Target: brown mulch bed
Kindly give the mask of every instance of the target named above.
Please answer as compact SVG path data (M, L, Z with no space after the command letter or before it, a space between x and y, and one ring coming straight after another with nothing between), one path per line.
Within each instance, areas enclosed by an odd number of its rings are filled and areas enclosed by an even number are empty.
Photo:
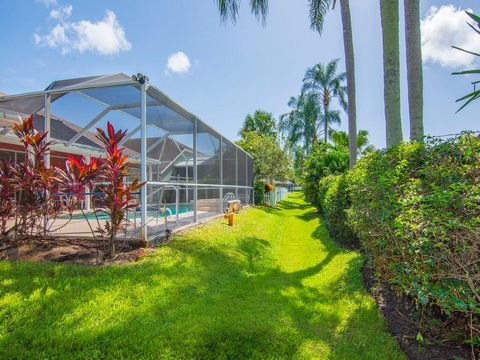
M443 344L434 341L435 333L441 332L441 326L435 327L428 327L430 332L422 335L424 339L424 344L417 341L416 338L418 331L418 322L419 314L413 302L407 298L399 298L391 289L387 284L379 284L375 277L374 270L365 263L362 269L363 278L366 288L374 298L387 323L390 332L395 337L401 348L406 354L409 359L416 360L439 360L478 359L478 354L472 355L470 347L466 345L453 342L451 343L446 342ZM451 323L444 326L456 326Z
M134 244L124 244L122 240L118 242L116 248L116 256L111 259L106 259L102 244L89 239L53 238L48 239L29 239L16 242L10 241L0 243L0 260L48 261L63 263L70 263L86 265L104 265L128 263L137 261L148 254L149 250L145 248L140 248Z

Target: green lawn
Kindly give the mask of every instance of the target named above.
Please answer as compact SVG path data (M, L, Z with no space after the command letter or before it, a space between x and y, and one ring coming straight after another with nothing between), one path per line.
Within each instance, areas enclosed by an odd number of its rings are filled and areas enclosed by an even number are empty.
M45 263L0 262L0 358L170 358L175 359L238 358L276 359L280 358L361 359L405 359L395 341L389 334L372 298L364 290L360 271L362 259L358 253L341 249L329 238L313 208L302 201L300 194L294 194L275 209L250 209L235 217L236 224L232 229L219 220L191 231L155 251L153 255L137 263L103 268Z

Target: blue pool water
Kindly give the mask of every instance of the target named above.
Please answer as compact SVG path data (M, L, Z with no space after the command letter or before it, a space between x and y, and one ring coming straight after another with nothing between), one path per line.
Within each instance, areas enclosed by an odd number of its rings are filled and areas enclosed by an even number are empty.
M97 216L98 220L109 220L109 216L102 211L98 211L96 217L93 212L86 212L85 214L88 220L95 220ZM178 213L181 214L186 212L193 211L192 205L188 204L179 204L179 209ZM158 216L158 208L149 207L147 210L147 216L156 217ZM140 210L138 207L136 215L131 212L128 213L128 219L140 218ZM75 220L80 220L86 217L81 213L75 213L72 218ZM176 205L166 205L170 209L172 215L176 215ZM59 217L63 219L67 219L70 217L67 215L66 215ZM166 215L170 215L168 211ZM163 217L163 215L160 216Z

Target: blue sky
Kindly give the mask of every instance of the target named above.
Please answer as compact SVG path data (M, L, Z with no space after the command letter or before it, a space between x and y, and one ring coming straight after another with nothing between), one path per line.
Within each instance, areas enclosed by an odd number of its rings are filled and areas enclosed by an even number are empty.
M305 69L317 63L343 57L342 30L339 9L329 12L322 37L310 30L307 15L306 1L271 0L267 23L264 28L249 12L248 1L243 0L238 23L221 23L213 0L131 1L0 0L0 41L3 50L0 59L0 91L10 94L44 89L52 80L116 72L132 73L143 72L163 91L229 138L235 138L246 114L260 108L270 111L276 116L288 111L287 102L290 96L298 94ZM436 135L455 133L465 129L480 130L480 124L476 112L479 105L475 104L458 114L455 100L470 90L472 78L450 76L452 71L476 65L472 59L450 52L449 43L467 46L472 50L480 50L480 36L472 36L459 9L469 8L480 11L478 1L452 1L422 0L422 16L425 20L424 39L425 43L425 126L427 134ZM378 147L385 146L381 35L378 0L351 1L357 67L358 127L370 131L372 142ZM402 105L404 136L408 137L408 112L404 60L402 66ZM344 114L341 128L346 129L347 118Z

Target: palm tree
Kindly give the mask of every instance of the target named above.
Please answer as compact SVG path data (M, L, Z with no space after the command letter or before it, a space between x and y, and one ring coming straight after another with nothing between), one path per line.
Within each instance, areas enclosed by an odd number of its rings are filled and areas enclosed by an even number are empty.
M401 121L400 100L400 67L399 44L399 4L398 0L380 0L383 46L384 82L384 93L386 126L386 140L387 148L399 144L403 138Z
M339 0L341 11L343 29L345 60L346 64L348 95L348 122L349 134L351 141L349 147L349 159L350 167L353 167L356 161L357 154L357 150L355 138L357 134L356 125L356 97L353 37L349 0ZM321 35L323 29L324 19L332 0L308 0L309 12L309 16L312 28ZM235 23L238 14L239 4L239 0L216 0L222 19L225 20L229 18ZM264 25L268 11L268 0L250 0L251 11L258 17L262 19ZM333 0L333 7L334 9L337 0Z
M245 137L245 133L253 131L259 133L263 135L271 137L276 140L277 138L277 128L276 121L272 113L267 112L263 110L256 110L253 115L249 113L245 118L243 125L239 132L239 136Z
M333 130L332 125L340 125L340 112L336 111L328 110L327 117L322 111L322 107L317 94L311 93L303 93L297 97L291 97L288 104L293 110L280 116L279 129L285 136L290 149L302 144L306 156L309 154L314 143L318 141L321 136L324 136L325 127L328 135Z
M314 142L318 140L318 126L317 124L318 120L321 116L321 108L317 101L317 97L311 94L302 94L297 97L291 97L287 105L293 110L280 116L279 129L286 137L287 143L291 148L299 144L302 144L306 155L309 154Z
M353 33L351 21L351 16L349 0L339 0L340 4L343 30L344 49L346 69L347 79L348 111L348 129L350 142L349 147L349 165L351 169L355 165L357 156L357 148L355 139L357 135L356 116L356 91L354 51L353 40ZM309 0L309 10L311 25L312 28L321 34L323 28L324 16L331 1L321 0ZM336 0L333 0L332 8L335 8Z
M345 98L345 87L342 85L346 77L346 73L337 73L339 59L330 61L326 66L320 63L314 66L306 71L303 81L304 82L302 90L304 92L308 92L319 97L319 101L323 106L323 111L324 119L323 121L324 129L323 133L324 137L324 142L327 143L328 137L328 130L330 123L330 116L332 113L330 110L330 106L333 98L337 98L341 105L346 111L347 105Z
M329 134L331 141L332 139L335 149L347 151L350 143L349 139L349 135L344 131L333 131ZM373 151L374 149L373 145L370 145L368 137L369 134L367 130L359 130L357 134L357 149L360 154L364 155L369 152Z
M407 70L408 92L410 123L410 140L422 141L424 133L423 120L423 75L422 58L419 4L420 0L404 0L405 25L406 47Z
M456 111L459 112L467 106L473 101L480 99L480 90L477 90L477 86L478 82L473 82L474 90L461 98L457 99L457 102L464 102L463 105ZM480 28L480 17L470 12L466 11L466 13L475 23L475 25L468 23L468 26L473 30L480 36L480 30L477 29ZM477 75L480 73L480 69L471 69L452 73L452 75L469 75L473 74ZM479 57L480 57L480 54L476 52L458 47L459 46L451 45L454 49Z

